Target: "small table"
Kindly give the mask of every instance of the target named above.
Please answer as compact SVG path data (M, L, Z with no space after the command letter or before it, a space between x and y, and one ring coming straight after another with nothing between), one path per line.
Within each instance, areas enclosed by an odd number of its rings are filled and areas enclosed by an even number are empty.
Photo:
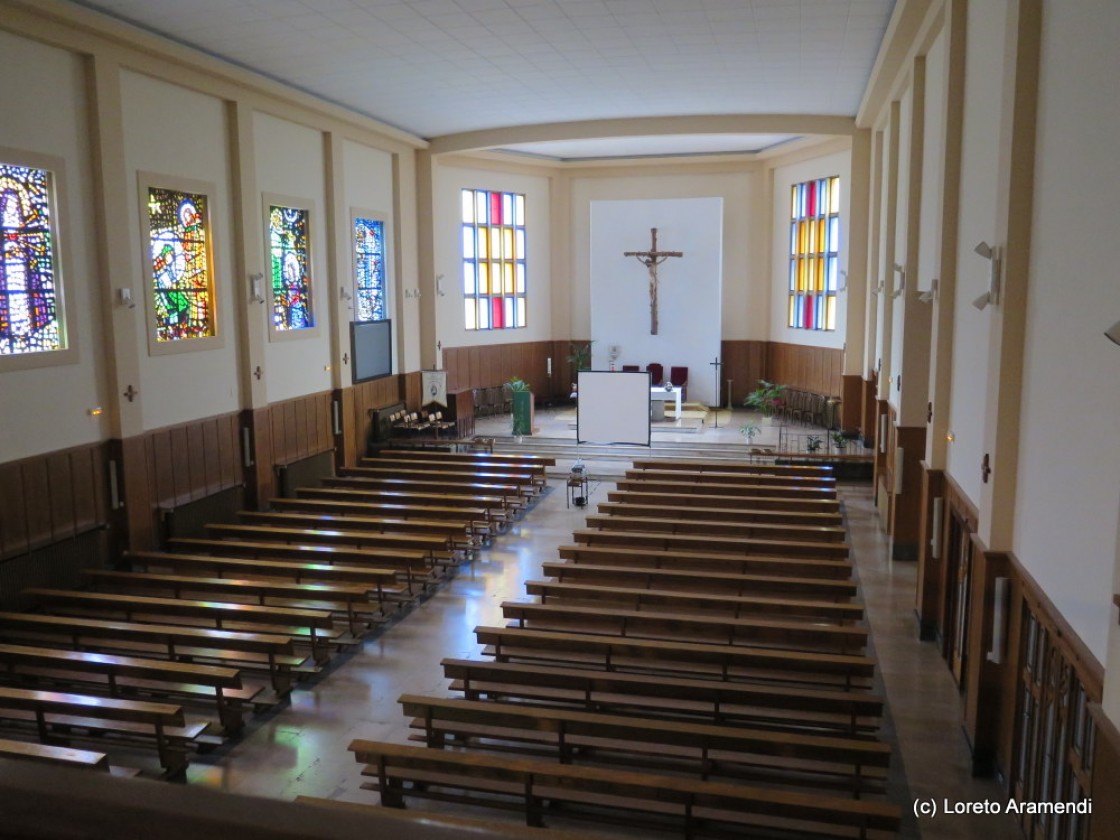
M585 471L577 473L573 471L566 480L567 494L566 506L570 508L573 503L578 507L582 507L587 504L588 492L588 480L587 473Z
M681 418L682 406L681 389L675 388L669 391L660 386L655 386L650 388L651 401L656 402L666 402L671 400L675 402L675 419L680 420Z

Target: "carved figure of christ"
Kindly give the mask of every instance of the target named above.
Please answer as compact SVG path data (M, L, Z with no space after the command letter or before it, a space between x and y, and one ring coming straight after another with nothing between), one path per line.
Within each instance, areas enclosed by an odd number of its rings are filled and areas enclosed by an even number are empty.
M657 228L651 228L651 247L649 251L642 252L634 251L624 252L624 256L634 256L648 269L649 277L650 310L651 324L650 335L658 335L658 266L670 257L683 257L683 251L659 251L657 245Z

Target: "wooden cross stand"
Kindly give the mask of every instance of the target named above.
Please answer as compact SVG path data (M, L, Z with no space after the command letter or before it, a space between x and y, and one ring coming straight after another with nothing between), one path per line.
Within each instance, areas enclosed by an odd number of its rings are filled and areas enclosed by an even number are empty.
M650 335L658 335L658 280L657 267L669 257L683 257L683 251L659 251L657 245L657 228L651 228L651 250L643 252L632 251L624 252L624 256L635 256L649 270L649 283L651 326Z

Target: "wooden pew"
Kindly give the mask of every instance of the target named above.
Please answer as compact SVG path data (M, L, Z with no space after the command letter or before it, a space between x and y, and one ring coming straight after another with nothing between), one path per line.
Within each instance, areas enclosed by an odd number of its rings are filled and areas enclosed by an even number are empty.
M367 628L372 625L377 617L384 615L384 604L380 596L373 600L376 590L365 584L329 583L325 582L303 583L281 580L224 578L132 572L92 569L82 573L103 588L164 592L170 592L173 598L187 598L203 593L213 593L232 601L251 599L263 607L269 599L278 600L277 606L317 610L325 609L345 614L352 637L361 636L359 616L363 616Z
M11 758L80 769L85 769L108 773L111 770L107 755L101 752L2 738L0 742L0 757Z
M370 504L391 504L414 505L421 508L432 506L462 508L473 510L483 509L486 513L485 517L495 530L503 531L516 512L504 495L464 494L368 488L349 486L337 486L317 488L299 488L296 495L301 499L322 500L340 502L356 502Z
M241 511L238 516L245 524L320 530L330 528L385 534L415 534L443 539L450 550L472 551L479 546L479 541L473 536L469 522L393 517L345 515L300 511Z
M713 459L669 458L638 458L633 461L633 468L642 469L678 470L688 472L735 472L748 474L805 477L834 477L833 467L824 464L810 465L736 461Z
M176 776L185 771L190 743L205 732L207 723L187 723L180 706L171 704L0 686L0 719L23 722L30 713L40 742L49 742L60 726L63 732L81 729L94 733L110 733L128 736L155 745L161 765L169 776Z
M642 518L696 519L701 520L726 519L729 515L727 508L707 507L700 505L670 504L671 499L656 495L653 500L644 500L640 497L653 494L623 493L612 491L607 495L614 500L599 503L597 510L602 514L619 515ZM834 527L843 527L843 517L839 511L829 512L817 512L774 510L755 510L737 506L733 508L735 521L765 523L781 525L800 525Z
M466 504L477 507L485 497L498 497L504 509L514 514L523 511L528 502L517 484L491 482L449 483L431 478L424 480L401 478L338 476L321 478L324 488L374 491L379 497L392 492L408 494L434 494L441 497L454 496L464 497L469 500Z
M501 602L503 617L522 627L614 635L625 637L693 641L716 644L742 644L800 650L862 652L867 644L868 631L864 626L830 624L801 620L782 620L750 616L736 617L638 610L606 605L571 604L565 601L544 603L528 601L509 600Z
M52 644L66 643L75 650L106 650L138 652L148 655L163 655L170 659L234 662L241 666L266 667L271 677L273 688L279 695L291 690L292 670L302 666L305 657L294 655L291 637L282 635L216 630L210 628L114 621L79 617L0 612L0 626L6 629L6 638L53 639Z
M358 566L252 559L155 551L133 551L124 553L124 558L132 568L180 570L213 574L220 578L228 573L241 578L257 577L286 579L296 583L321 582L338 582L367 586L377 592L379 605L409 600L406 590L396 586L398 574L396 570Z
M360 459L359 466L373 468L391 467L395 469L426 472L467 471L477 474L496 475L530 475L537 486L542 488L547 482L546 468L542 465L533 465L515 462L487 460L466 461L391 453L383 451L377 457Z
M748 486L773 488L775 495L782 495L788 490L815 491L824 494L835 494L836 484L834 477L822 477L749 473L740 472L694 471L649 468L645 469L632 468L625 472L626 479L647 480L655 482L664 481L711 486L715 485Z
M491 749L516 743L554 749L556 760L565 765L578 760L585 748L597 758L604 756L639 766L666 765L670 770L695 771L705 781L715 772L790 787L834 786L857 796L882 789L882 769L888 766L892 749L887 744L866 738L760 729L745 726L611 714L499 701L479 701L405 694L398 701L415 728L422 729L427 747L438 748L467 739Z
M424 481L435 481L441 484L490 484L515 487L518 496L530 498L540 493L541 487L532 474L523 472L513 473L481 472L468 469L457 470L453 468L435 470L429 469L414 469L388 465L380 467L344 467L339 470L339 476L343 477L401 479Z
M308 642L317 661L323 662L329 659L328 644L339 641L340 634L335 630L333 617L329 610L311 610L282 607L143 596L129 593L94 592L43 588L28 588L22 594L34 598L40 605L57 614L87 614L91 612L123 616L123 621L144 620L160 623L172 616L213 622L215 629L259 629L263 632L286 635L297 641Z
M492 515L486 507L464 508L434 505L426 506L409 504L364 502L360 501L302 498L272 498L269 503L271 509L282 512L300 512L342 516L358 516L381 517L409 520L434 520L462 524L469 533L481 541L491 536L494 531Z
M712 495L737 495L747 498L759 496L788 500L831 501L835 499L835 489L827 488L755 483L752 477L730 475L726 481L715 482L704 480L702 476L691 477L686 473L666 472L659 476L628 470L626 475L616 482L616 486L623 490L638 489L653 492L667 492L679 494Z
M229 541L240 540L257 541L264 540L285 543L305 543L338 546L349 546L365 549L395 550L400 549L420 551L431 562L450 562L454 554L452 542L449 537L390 532L384 533L355 530L336 530L328 528L309 528L216 523L205 526L209 534Z
M854 572L850 561L844 561L758 555L744 555L739 553L674 550L651 551L647 549L612 546L594 546L583 544L566 544L558 547L559 557L574 563L586 563L643 568L727 572L746 574L774 574L816 579L849 580Z
M387 448L379 451L378 456L392 456L401 455L411 458L423 458L433 460L460 462L471 464L488 462L543 467L552 467L556 465L556 459L550 456L524 453L464 452L451 451L437 448Z
M383 569L387 566L399 569L409 594L416 594L416 587L426 589L437 577L427 553L419 550L399 549L363 549L340 546L262 541L211 539L201 538L173 538L168 541L169 547L176 551L208 553L217 557L281 560L311 563L321 565L350 564L368 571Z
M623 477L616 481L616 490L626 492L636 492L659 495L665 498L668 504L697 504L705 506L763 509L825 511L839 511L839 501L836 497L818 490L804 490L728 484L711 485L674 481L654 481L648 478L636 479ZM608 491L608 499L615 500Z
M35 676L65 683L67 688L80 685L84 688L92 684L107 691L111 697L121 697L123 692L140 690L161 695L185 695L194 699L203 698L214 702L225 735L234 735L244 727L244 704L251 703L260 693L260 687L243 687L240 671L236 668L121 655L8 644L0 644L0 662L6 666L8 675Z
M540 580L525 581L526 594L541 598L542 602L589 602L601 604L609 603L629 606L634 610L675 612L697 614L721 614L739 618L750 616L797 616L817 622L843 623L860 621L863 617L863 607L861 603L746 595L716 594L601 586Z
M669 828L688 838L721 824L729 835L763 831L793 838L809 835L842 838L873 838L897 831L900 824L899 810L893 805L862 800L647 773L582 766L572 767L548 761L453 752L355 739L348 748L366 766L362 773L377 780L368 788L380 792L382 806L403 808L405 796L430 796L441 799L454 798L454 791L464 792L466 801L478 801L477 792L510 800L525 813L527 825L541 826L548 811L545 802L561 805L560 814L577 816L590 805L593 819L600 819L603 807L621 814L627 823L655 829Z
M855 597L858 588L854 582L817 578L806 578L789 575L761 575L724 572L694 571L688 568L674 569L604 565L564 561L542 563L542 573L559 581L592 585L653 589L666 589L682 592L706 592L714 594L743 595L787 595L809 599L820 599L842 601Z
M861 655L777 650L765 648L657 640L503 627L477 626L474 631L478 642L485 646L483 653L499 661L522 660L561 662L568 666L578 663L607 670L641 671L691 677L707 675L726 680L758 680L800 685L852 688L867 688L875 667L875 660Z
M753 522L729 518L725 513L723 517L710 519L678 518L667 512L659 517L636 517L623 515L613 511L588 515L585 520L586 527L604 530L615 530L671 533L676 534L699 534L809 542L843 542L847 536L847 528L834 526L780 524Z
M697 491L683 495L678 492L651 491L641 482L629 482L622 478L615 489L607 489L607 502L599 504L627 504L650 505L658 507L700 507L715 511L743 511L751 514L772 516L781 521L788 516L793 521L802 516L831 516L841 519L839 498L819 498L813 501L802 498L784 498L764 495L746 496L735 494L720 494L716 488L698 487Z
M883 697L864 691L829 691L817 688L781 687L708 679L593 670L550 663L542 664L444 658L441 663L451 691L461 692L468 699L513 697L538 702L562 703L595 711L626 712L634 708L647 715L689 716L718 723L742 721L785 729L844 732L854 734L876 732L883 712Z
M684 551L693 550L700 552L708 551L747 554L787 555L802 558L813 558L827 560L848 560L850 545L846 542L797 541L754 537L741 537L701 534L660 533L655 531L630 531L584 528L573 531L573 540L584 545L641 548L652 550Z

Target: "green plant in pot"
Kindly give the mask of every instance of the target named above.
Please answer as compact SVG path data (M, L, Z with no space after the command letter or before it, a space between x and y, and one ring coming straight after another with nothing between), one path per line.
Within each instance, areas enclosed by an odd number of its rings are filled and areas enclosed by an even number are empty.
M593 341L590 341L585 344L580 345L576 344L570 344L570 353L568 360L574 370L589 370L591 366L592 350Z
M842 452L846 449L849 441L841 432L835 431L830 434L831 441L837 451Z
M811 435L806 438L806 448L809 453L818 453L823 445L823 438L816 435Z
M744 435L747 439L749 444L753 444L753 439L761 433L760 427L754 424L747 424L740 427L740 434Z
M531 386L525 381L516 376L515 376L503 384L505 388L511 391L527 391L531 390Z
M748 394L743 404L747 407L760 411L765 418L772 418L783 403L783 395L788 385L772 383L760 378L758 388Z

